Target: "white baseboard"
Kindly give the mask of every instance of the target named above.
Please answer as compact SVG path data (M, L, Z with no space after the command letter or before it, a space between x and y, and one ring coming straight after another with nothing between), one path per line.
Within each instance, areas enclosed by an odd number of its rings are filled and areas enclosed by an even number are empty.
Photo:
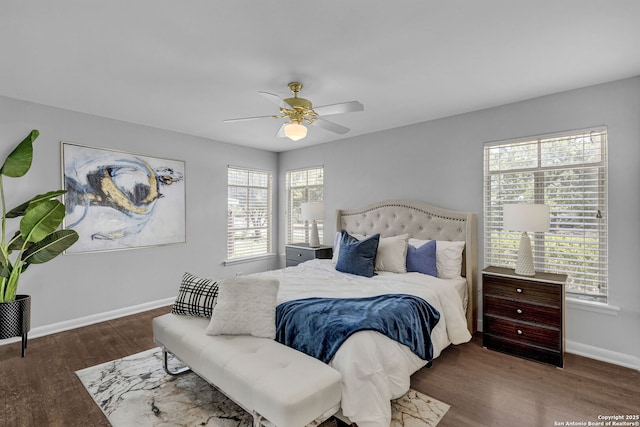
M35 338L69 330L134 314L170 305L175 301L175 297L154 301L137 305L74 319L34 328L29 332L29 339ZM0 340L0 345L8 344L21 341L20 337L3 340Z
M568 340L565 341L566 352L586 357L605 362L633 369L640 371L640 358L638 357L621 353Z

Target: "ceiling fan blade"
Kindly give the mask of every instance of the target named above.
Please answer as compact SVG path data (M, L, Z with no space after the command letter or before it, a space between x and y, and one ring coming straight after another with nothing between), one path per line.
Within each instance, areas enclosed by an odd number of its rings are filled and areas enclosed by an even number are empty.
M347 102L315 107L314 110L318 115L323 116L352 112L363 111L365 107L360 102L356 101L350 101L352 102Z
M321 118L317 118L311 125L316 126L335 133L339 134L343 134L347 133L350 129L332 122L325 120Z
M284 130L287 123L283 123L279 129L274 136L279 138L283 138L286 137Z
M266 92L259 91L258 93L271 102L279 106L280 108L291 109L292 107L288 104L281 98L277 95Z
M267 115L269 116L259 116L242 118L228 119L224 120L225 123L233 122L244 121L259 119L268 118L272 118L275 116L271 115Z

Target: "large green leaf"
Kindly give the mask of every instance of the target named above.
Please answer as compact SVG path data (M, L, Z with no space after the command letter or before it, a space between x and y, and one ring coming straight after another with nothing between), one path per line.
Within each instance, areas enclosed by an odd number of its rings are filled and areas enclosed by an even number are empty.
M30 206L26 211L24 216L20 222L20 232L25 240L33 242L38 242L57 229L61 223L65 215L65 207L59 200L50 200L39 204Z
M33 243L29 242L28 241L25 245L25 242L20 232L21 231L16 231L14 235L7 245L7 253L10 254L14 251L19 251L23 249L23 246L27 247L31 245Z
M6 218L13 218L18 217L24 215L26 211L29 206L39 204L57 197L66 193L66 190L58 190L54 191L51 191L44 194L38 195L18 206L6 213Z
M39 264L44 263L54 258L62 253L77 241L79 237L76 231L74 230L65 229L56 231L50 234L40 241L34 244L22 254L22 260L27 264Z
M32 144L39 135L39 131L33 129L30 134L9 154L0 170L0 173L6 176L13 177L20 177L26 174L30 169L33 157L33 148Z

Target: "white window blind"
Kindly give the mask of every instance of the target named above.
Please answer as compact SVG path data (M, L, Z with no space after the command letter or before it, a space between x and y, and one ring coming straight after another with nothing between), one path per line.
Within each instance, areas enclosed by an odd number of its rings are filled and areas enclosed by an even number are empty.
M516 262L520 236L520 232L503 231L503 205L509 203L542 203L550 206L551 218L550 231L546 233L530 233L536 271L567 273L569 277L566 289L568 296L607 303L608 277L607 206L607 176L606 159L607 135L605 127L510 142L486 143L484 151L484 204L485 264L513 268Z
M272 172L239 168L228 166L228 259L234 259L262 255L270 253L272 242L271 236L272 220L271 190Z
M324 200L323 185L323 178L324 174L322 166L305 169L295 170L286 172L287 214L287 243L309 242L309 237L311 226L310 222L301 220L301 205L305 202L319 202ZM318 220L317 223L321 245L323 242L323 220Z

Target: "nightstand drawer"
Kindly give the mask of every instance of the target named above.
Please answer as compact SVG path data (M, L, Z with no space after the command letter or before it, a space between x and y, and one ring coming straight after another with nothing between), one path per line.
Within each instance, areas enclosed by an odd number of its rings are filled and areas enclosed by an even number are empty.
M286 259L291 261L295 261L299 263L316 258L314 250L305 249L301 249L296 247L286 247Z
M503 277L497 278L493 276L483 275L483 283L484 295L502 297L524 302L538 304L542 304L554 307L560 308L562 301L562 288L556 285L541 283Z
M547 363L561 367L563 366L563 355L561 351L556 351L547 349L537 346L531 345L521 342L513 341L503 338L485 334L483 338L485 346L494 350L541 362Z
M561 325L561 313L559 308L530 304L517 300L492 297L487 295L484 299L484 313L488 315L507 318L519 321L535 323L560 329Z
M299 243L285 246L286 267L295 266L306 261L314 259L330 259L332 256L332 246L309 247L307 243Z
M484 320L484 325L491 334L511 340L538 346L557 351L561 351L561 329L549 328L523 322L516 322L511 320L485 315Z

